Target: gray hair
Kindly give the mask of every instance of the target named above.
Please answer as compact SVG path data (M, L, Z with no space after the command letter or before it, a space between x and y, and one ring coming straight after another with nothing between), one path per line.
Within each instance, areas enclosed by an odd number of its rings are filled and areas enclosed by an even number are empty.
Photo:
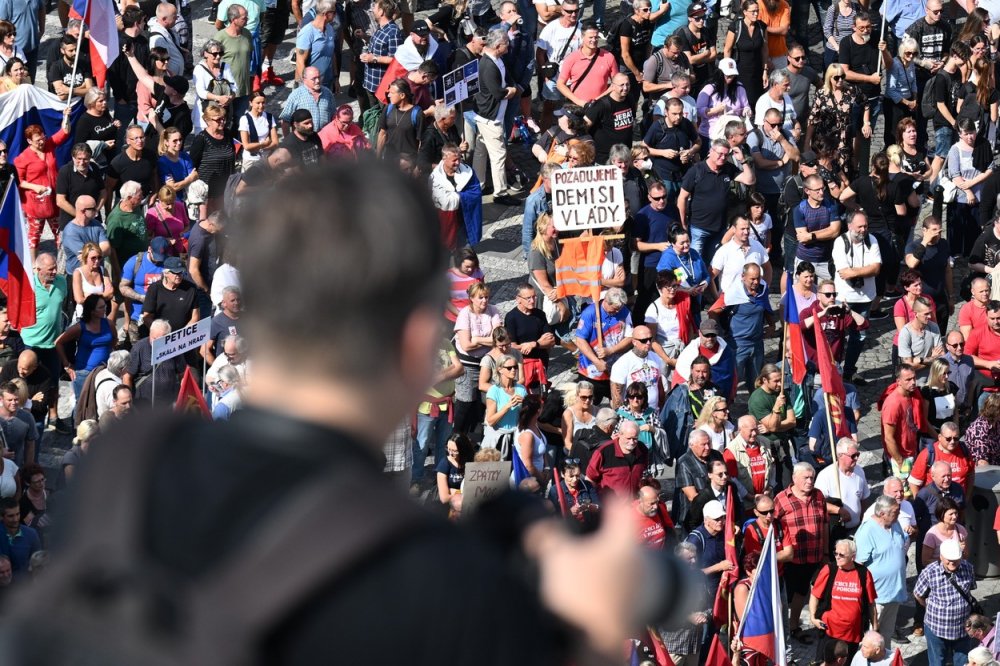
M543 164L540 170L540 174L543 179L551 177L553 173L561 170L562 168L561 164L554 162L547 162Z
M836 452L838 455L847 453L852 448L857 448L858 446L857 442L850 437L841 437L836 444Z
M234 3L229 6L226 13L228 23L231 22L241 16L243 12L247 12L246 8Z
M245 355L248 350L248 344L245 338L239 335L234 334L226 337L223 341L223 345L232 342L235 344L236 352L241 355Z
M724 131L724 135L727 140L731 138L740 132L745 130L745 125L743 121L739 120L730 120L725 126Z
M980 645L970 650L967 656L969 666L996 666L998 662L993 659L993 655L988 648Z
M919 52L919 46L916 40L908 34L905 34L903 38L899 41L898 51L901 52L905 50L914 50Z
M125 350L116 350L109 355L107 366L107 370L116 376L120 377L122 373L127 367L131 353Z
M955 422L951 421L946 421L940 426L939 431L947 430L950 432L959 433L959 426Z
M36 256L32 266L36 269L40 267L40 262L43 258L47 258L53 262L53 263L57 263L56 255L50 252L39 252Z
M597 424L602 425L615 424L619 422L620 418L616 411L608 407L603 407L598 410L596 417Z
M509 354L504 354L500 359L497 365L502 366L510 362L518 363L517 359L513 355Z
M122 199L134 196L142 193L142 187L138 182L130 180L123 183L120 189L120 195Z
M625 306L627 302L627 296L623 289L615 287L608 289L604 299L606 304L614 306Z
M150 335L155 331L164 335L169 334L172 329L171 324L165 319L155 319L150 325Z
M692 543L685 541L674 547L674 554L679 557L688 554L697 557L698 555L697 547Z
M225 50L223 44L218 40L214 39L210 39L206 41L201 50L202 57L203 56L210 51L214 50L212 49L223 51Z
M884 515L893 508L898 506L898 502L893 497L886 495L882 495L873 503L873 514L879 516Z
M589 390L593 391L594 385L590 382L585 380L581 380L576 383L576 390L578 393L581 389L585 390Z
M688 443L689 447L694 444L701 439L710 440L709 434L705 431L700 429L694 429L689 433L688 438Z
M440 120L445 119L456 113L456 106L435 105L433 112L435 120Z
M769 85L772 86L783 84L790 78L787 70L783 68L772 71L769 77Z
M500 29L496 29L494 30L490 30L486 37L485 44L487 48L495 49L502 44L509 43L509 38L506 30Z
M322 13L325 13L335 11L336 7L335 0L318 0L315 7L317 16Z
M102 98L106 98L107 94L104 89L94 86L89 89L85 94L83 100L84 107L88 109L93 107L96 102Z
M851 539L841 539L836 541L835 546L844 546L852 557L856 556L857 551L857 547L855 542Z
M671 83L676 86L686 81L690 82L691 78L689 74L679 71L674 73L671 77Z
M884 638L878 631L870 630L864 634L861 642L873 647L882 648L884 647Z
M218 374L219 380L224 381L232 386L240 386L242 383L242 379L237 369L231 365L225 365L219 369Z
M730 147L728 141L722 138L720 138L712 141L710 148L722 148L728 151Z
M631 148L624 144L615 144L610 148L608 163L612 163L617 160L622 160L627 163L631 161ZM637 2L642 0L636 0Z
M794 477L803 472L815 472L814 468L809 462L800 461L793 466L792 476Z
M222 296L224 297L230 294L234 294L241 297L242 293L240 287L234 285L230 285L223 288L222 292Z

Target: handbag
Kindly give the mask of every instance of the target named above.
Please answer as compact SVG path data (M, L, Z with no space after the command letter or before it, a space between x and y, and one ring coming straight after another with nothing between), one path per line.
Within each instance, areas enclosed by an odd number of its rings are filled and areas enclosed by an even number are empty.
M942 188L942 199L943 203L953 203L956 199L958 190L957 186L950 178L947 174L941 173L939 176L939 183Z
M947 576L950 584L957 590L962 597L970 606L970 614L984 615L984 610L980 603L973 598L955 582L955 576L953 574Z
M574 25L574 29L560 51L558 58L559 63L548 62L540 67L539 71L544 79L553 79L558 75L560 64L565 56L572 41L579 27L579 21Z
M544 290L538 285L536 280L532 276L531 281L533 285L541 293L541 309L548 324L553 326L561 323L561 319L558 307L558 303L567 301L565 298L555 301L551 301L545 294Z

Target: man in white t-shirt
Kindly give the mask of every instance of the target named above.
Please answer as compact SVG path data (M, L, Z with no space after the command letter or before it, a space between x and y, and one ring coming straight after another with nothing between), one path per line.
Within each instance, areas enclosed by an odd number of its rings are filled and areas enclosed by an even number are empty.
M859 451L857 442L845 436L838 441L836 447L837 459L836 464L825 467L817 475L814 487L822 492L827 499L828 510L834 511L835 504L830 501L840 499L841 505L839 511L841 525L848 530L854 530L860 523L863 510L869 505L867 501L872 495L862 467L857 466ZM839 489L837 479L833 474L839 474Z
M885 482L882 490L882 494L892 497L897 501L900 509L897 521L905 534L912 539L917 533L917 528L915 512L911 503L904 498L904 488L902 479L890 476ZM874 503L863 514L862 522L871 519L874 513Z
M536 41L536 63L543 80L542 91L543 105L542 128L551 126L554 103L561 100L562 96L556 88L559 67L568 55L581 48L582 42L582 30L579 22L580 14L580 6L578 0L563 0L560 9L561 15L557 20L553 20L542 29Z
M767 251L756 239L751 238L750 223L746 217L738 215L733 224L735 232L731 240L719 247L712 259L711 267L713 278L719 278L719 287L722 292L727 292L738 289L744 266L749 263L754 263L762 266L764 279L770 285L771 277L771 268Z
M877 240L867 233L868 221L864 212L858 210L847 214L847 232L834 240L831 255L835 270L834 279L838 299L847 303L851 310L868 320L876 298L875 276L880 272L881 256ZM855 372L865 338L864 331L855 327L848 336L845 354L844 379L850 382ZM853 382L857 383L859 378L855 377Z
M789 93L791 86L790 78L786 70L778 69L770 73L768 90L755 103L754 124L759 127L763 126L766 112L772 108L776 109L782 114L782 128L792 133L794 141L798 142L802 135L802 128Z
M658 413L661 399L665 395L664 372L664 362L655 354L650 354L653 338L651 329L643 324L632 329L632 349L621 357L612 365L610 377L612 406L616 409L628 401L627 387L634 382L641 382L647 387L648 406Z

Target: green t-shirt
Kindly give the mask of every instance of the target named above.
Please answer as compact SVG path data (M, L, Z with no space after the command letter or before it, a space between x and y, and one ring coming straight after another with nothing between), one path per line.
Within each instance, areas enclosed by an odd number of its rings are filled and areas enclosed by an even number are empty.
M763 419L772 413L779 394L771 394L767 392L762 388L757 388L751 395L748 402L748 413L759 420Z
M31 326L22 328L20 332L23 342L28 346L49 349L54 347L55 340L62 331L62 305L66 298L68 289L65 275L56 275L53 284L47 289L43 288L35 272L32 276L36 306L36 323Z
M214 38L224 46L224 53L222 60L229 65L237 85L236 96L245 96L249 94L251 84L250 67L253 39L252 35L247 29L243 29L238 37L231 37L224 29L217 32Z
M137 211L125 212L117 205L107 218L106 233L110 244L117 254L119 262L124 262L129 258L145 251L148 246L148 234L144 216Z

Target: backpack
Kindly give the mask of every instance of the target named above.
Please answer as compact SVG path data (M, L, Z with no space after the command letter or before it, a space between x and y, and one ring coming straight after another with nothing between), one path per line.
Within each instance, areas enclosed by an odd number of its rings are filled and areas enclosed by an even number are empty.
M143 546L149 470L168 453L171 442L187 428L180 427L185 421L170 413L148 412L143 419L129 419L120 433L88 456L86 473L75 479L75 521L67 524L73 556L52 560L44 576L17 598L18 615L4 624L0 638L0 662L44 666L73 663L118 666L141 664L148 666L241 666L260 662L256 649L264 637L315 597L317 590L330 589L364 564L372 553L390 548L408 535L435 528L416 504L399 501L378 472L355 464L348 470L322 469L284 496L261 518L211 572L187 582L149 557ZM119 480L112 485L106 482L112 475Z
M831 609L833 588L838 568L833 562L826 565L828 576L823 593L819 600L817 611L815 615L818 618ZM867 598L867 587L865 583L867 578L867 568L859 563L855 563L855 570L859 577L861 593L861 608L862 634L870 621L870 607L873 600ZM814 585L819 573L824 569L820 568L812 578L811 585Z
M606 46L608 51L615 55L616 59L620 61L621 53L621 45L620 38L622 35L622 31L627 21L629 21L631 14L623 14L616 19L608 29L606 40Z
M204 69L211 76L207 89L208 93L218 96L233 96L235 92L230 82L223 77L215 77L208 68L203 65L198 65ZM211 102L208 100L202 100L202 112L206 109Z
M787 200L785 196L785 192L787 188L787 180L786 183L786 187L783 187L778 201L781 208L786 215L788 214L793 206ZM794 174L789 180L794 184L798 192L801 201L804 190L804 180L800 174Z
M247 121L249 138L251 143L256 143L261 141L255 126L254 119L251 114L248 112L244 114ZM275 124L274 117L266 111L262 112L267 122L267 133L269 134Z
M940 72L932 78L926 83L920 102L920 108L922 115L926 118L933 118L937 112L937 100L934 92L936 78L942 74Z

